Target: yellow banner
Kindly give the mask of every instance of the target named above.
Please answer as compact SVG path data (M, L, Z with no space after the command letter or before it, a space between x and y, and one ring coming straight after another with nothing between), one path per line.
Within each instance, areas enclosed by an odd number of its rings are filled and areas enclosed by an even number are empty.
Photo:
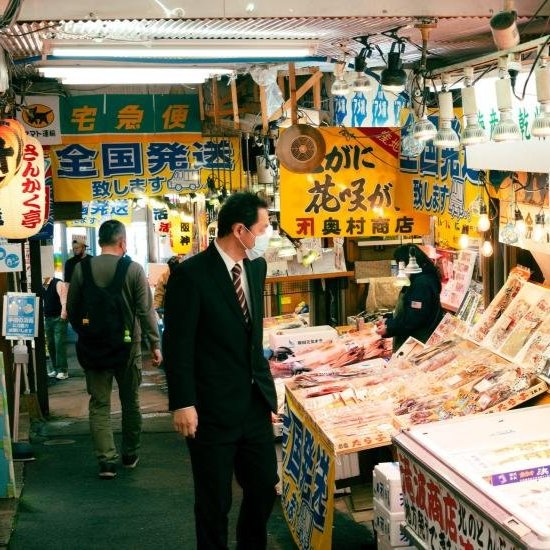
M82 205L82 218L78 220L67 221L67 226L80 227L99 227L104 221L112 219L118 220L125 225L129 225L132 220L132 214L131 205L129 200L109 200L107 201L100 201L84 202Z
M192 218L186 219L182 219L179 213L175 212L176 213L170 213L169 217L170 229L169 227L170 235L170 240L172 251L176 254L186 254L192 251L193 237L193 223Z
M289 392L287 392L283 434L282 493L281 500L283 511L293 538L301 550L311 549L320 550L327 550L331 549L334 499L335 466L333 453L330 446L317 427L300 407Z
M214 138L204 137L199 134L165 134L70 136L70 143L52 147L51 154L55 202L124 199L158 195L190 193L207 190L207 180L213 181L215 188L239 189L243 187L240 142L238 138Z
M439 245L459 248L458 241L464 226L468 226L470 235L477 236L476 227L481 201L488 202L479 180L479 171L468 167L465 149L441 149L434 146L432 141L428 141L420 155L407 157L401 152L399 161L400 169L396 197L396 206L404 210L424 213L435 217L435 240ZM408 112L402 128L402 140L409 139L413 121L412 115ZM453 127L460 135L462 114L461 109L456 109ZM438 122L437 117L429 116L430 120L437 126Z
M291 237L372 237L405 236L422 235L429 232L429 217L406 209L399 210L395 208L395 194L398 171L398 156L400 140L398 130L393 128L356 128L343 130L339 128L319 128L326 143L326 155L318 171L310 174L296 174L281 166L280 192L281 196L281 226Z

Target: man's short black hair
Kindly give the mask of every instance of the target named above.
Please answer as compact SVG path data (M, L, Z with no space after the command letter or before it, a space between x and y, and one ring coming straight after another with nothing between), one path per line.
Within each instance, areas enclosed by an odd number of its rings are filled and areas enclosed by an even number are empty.
M108 246L115 245L119 242L121 238L126 238L126 233L125 226L121 222L117 220L107 220L101 224L98 232L99 242L99 246Z
M218 237L223 237L231 233L232 226L236 223L243 223L248 229L258 221L258 208L267 208L267 203L262 199L253 193L247 192L238 192L228 197L222 206L218 215Z

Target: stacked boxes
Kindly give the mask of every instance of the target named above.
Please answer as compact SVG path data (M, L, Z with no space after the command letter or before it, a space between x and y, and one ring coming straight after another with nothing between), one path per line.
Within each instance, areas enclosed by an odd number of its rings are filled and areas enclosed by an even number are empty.
M382 549L397 548L405 550L410 544L407 538L401 534L401 524L405 522L405 515L403 505L403 498L399 466L398 462L389 462L376 465L373 472L373 490L374 494L373 525L377 535L378 548Z

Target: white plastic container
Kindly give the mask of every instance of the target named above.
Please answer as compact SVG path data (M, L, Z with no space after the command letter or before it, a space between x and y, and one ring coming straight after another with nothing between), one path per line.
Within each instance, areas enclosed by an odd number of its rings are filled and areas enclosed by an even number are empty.
M403 495L401 483L401 477L399 467L399 463L395 462L388 462L376 465L373 471L373 497L378 500L392 513L404 511L403 502Z

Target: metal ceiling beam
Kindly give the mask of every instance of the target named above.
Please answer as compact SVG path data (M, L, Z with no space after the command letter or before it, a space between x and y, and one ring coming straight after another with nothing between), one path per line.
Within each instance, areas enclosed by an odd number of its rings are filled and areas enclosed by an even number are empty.
M167 11L176 10L173 14L177 17L194 18L254 17L425 17L489 17L494 13L503 9L503 0L489 0L482 2L478 0L445 1L437 0L373 0L341 0L337 3L332 0L279 0L275 2L271 0L209 0L205 2L198 2L194 0L116 0L80 0L76 2L68 2L64 0L23 0L18 21L57 20L116 19L151 19L167 17ZM532 16L541 4L541 0L521 0L516 2L516 8L520 16ZM550 2L540 11L539 16L550 16Z

